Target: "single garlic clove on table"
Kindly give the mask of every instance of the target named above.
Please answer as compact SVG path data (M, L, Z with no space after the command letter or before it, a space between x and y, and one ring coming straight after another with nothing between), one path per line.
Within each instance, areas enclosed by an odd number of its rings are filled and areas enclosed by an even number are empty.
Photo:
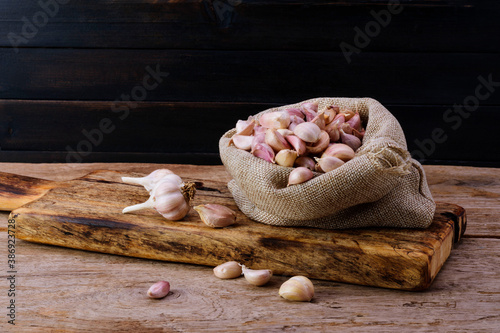
M215 228L225 227L234 224L236 221L236 213L229 208L222 205L216 204L206 204L193 207L198 213L203 222L209 226Z
M165 281L159 281L152 285L147 292L148 297L158 299L167 296L170 290L170 286L169 282Z
M242 265L242 271L245 278L250 284L257 286L261 286L267 283L271 279L272 275L273 275L271 270L267 269L259 270L253 270L248 268L244 265Z
M288 300L295 301L310 301L314 296L314 287L311 281L307 277L303 276L294 276L282 284L279 290L279 295L284 298Z
M219 278L222 279L230 279L238 277L242 275L242 266L238 263L235 261L230 261L219 265L213 269L214 275Z

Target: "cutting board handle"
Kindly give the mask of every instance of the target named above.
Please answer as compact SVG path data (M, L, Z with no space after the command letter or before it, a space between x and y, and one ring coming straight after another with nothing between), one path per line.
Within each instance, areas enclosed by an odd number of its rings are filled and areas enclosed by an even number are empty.
M10 211L22 206L41 197L52 188L58 186L59 182L42 179L19 175L8 173L0 172L0 211Z

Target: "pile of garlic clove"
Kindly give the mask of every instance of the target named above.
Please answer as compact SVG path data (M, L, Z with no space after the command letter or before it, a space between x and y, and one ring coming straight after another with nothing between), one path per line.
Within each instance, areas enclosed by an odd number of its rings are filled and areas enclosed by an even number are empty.
M249 151L255 156L284 167L297 167L290 175L288 185L300 184L314 177L313 171L325 173L336 169L354 157L356 151L361 145L365 133L359 113L348 109L341 110L339 106L331 105L319 111L317 102L306 102L299 107L266 113L258 119L251 117L247 120L238 120L235 133L229 143L242 150Z

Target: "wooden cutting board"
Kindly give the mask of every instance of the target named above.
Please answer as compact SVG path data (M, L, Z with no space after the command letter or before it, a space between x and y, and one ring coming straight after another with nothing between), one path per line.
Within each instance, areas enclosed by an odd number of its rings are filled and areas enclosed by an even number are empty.
M466 216L463 208L452 204L438 203L432 226L424 230L381 228L343 230L339 231L307 228L269 226L249 220L237 208L225 183L211 181L197 184L197 192L192 204L211 203L223 204L237 211L237 224L221 229L213 229L201 222L197 213L192 209L183 221L174 222L166 220L153 210L143 210L128 214L121 214L123 207L147 200L148 194L142 187L121 183L120 177L126 174L112 171L97 171L81 178L69 181L56 182L4 173L0 173L0 210L12 210L10 217L16 221L16 237L28 241L85 250L135 257L214 266L233 259L254 269L270 268L277 275L303 275L313 278L364 285L407 290L422 290L428 288L451 252L454 243L458 242L465 230ZM127 174L127 176L143 176L138 174ZM191 178L183 181L196 181Z

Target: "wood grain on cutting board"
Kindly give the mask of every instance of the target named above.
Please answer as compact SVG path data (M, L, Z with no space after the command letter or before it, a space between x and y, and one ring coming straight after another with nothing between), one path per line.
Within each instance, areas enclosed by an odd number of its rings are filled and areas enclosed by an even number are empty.
M370 229L337 231L306 228L289 228L270 226L251 221L238 211L224 182L206 181L200 185L192 205L203 203L218 203L226 205L238 212L238 224L222 229L213 229L204 225L193 210L180 222L167 221L153 210L145 210L131 214L121 214L122 207L145 201L149 194L141 187L120 183L121 172L104 171L70 181L62 182L36 200L12 211L11 217L16 217L18 238L30 241L93 251L137 257L214 266L229 260L236 260L254 268L271 268L278 275L304 275L314 278L382 287L411 290L420 290L428 287L451 252L453 242L460 237L465 221L464 210L457 206L439 203L433 225L424 230L388 229Z

